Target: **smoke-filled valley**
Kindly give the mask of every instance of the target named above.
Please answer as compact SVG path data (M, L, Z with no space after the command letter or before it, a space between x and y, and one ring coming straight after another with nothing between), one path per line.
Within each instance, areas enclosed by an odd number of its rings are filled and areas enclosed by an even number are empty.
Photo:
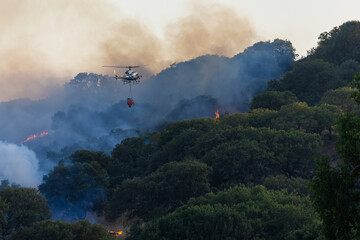
M83 149L108 152L125 137L138 136L148 131L152 131L173 121L204 117L214 117L214 112L219 108L221 113L240 112L248 111L250 101L255 94L265 90L267 81L280 77L283 73L291 68L294 60L294 53L291 45L288 41L276 40L272 42L260 42L231 58L207 55L173 65L154 76L132 87L135 104L134 108L128 108L125 101L129 94L129 86L125 85L109 76L90 73L80 73L64 86L64 90L40 101L34 101L27 99L22 99L1 103L0 108L1 121L0 140L18 144L24 144L35 151L40 161L40 168L46 168L60 159L69 155L76 150ZM41 133L48 130L48 135L23 143L28 136Z

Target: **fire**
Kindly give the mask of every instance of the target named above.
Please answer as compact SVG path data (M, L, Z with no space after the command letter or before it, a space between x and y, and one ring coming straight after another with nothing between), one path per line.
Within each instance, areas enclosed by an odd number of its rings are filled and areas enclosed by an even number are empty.
M49 134L48 131L44 131L39 134L35 134L31 135L24 141L22 142L24 143L37 138L45 136Z
M219 109L217 109L217 111L215 113L215 118L218 119L219 119L220 115L219 114Z
M108 230L108 232L116 236L122 235L123 231L112 231Z

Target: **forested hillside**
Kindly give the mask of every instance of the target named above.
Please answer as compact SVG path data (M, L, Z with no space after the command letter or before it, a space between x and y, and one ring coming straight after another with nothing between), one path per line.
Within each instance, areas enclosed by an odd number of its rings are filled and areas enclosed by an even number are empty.
M157 131L142 132L140 136L127 138L118 143L109 155L101 151L79 150L64 158L44 177L38 192L3 182L0 194L0 239L128 239L132 240L159 239L212 239L283 240L360 239L359 180L360 176L359 149L360 120L358 116L360 100L360 75L356 75L360 70L360 22L351 21L320 35L318 45L304 58L287 67L289 71L277 79L269 81L267 90L255 96L251 101L248 112L231 114L224 111L219 117L182 120L159 126ZM102 226L79 220L88 219L106 224L124 232L119 236L110 235ZM171 112L167 119L177 120L182 113ZM50 221L50 209L54 218L72 222ZM27 213L18 215L20 210Z

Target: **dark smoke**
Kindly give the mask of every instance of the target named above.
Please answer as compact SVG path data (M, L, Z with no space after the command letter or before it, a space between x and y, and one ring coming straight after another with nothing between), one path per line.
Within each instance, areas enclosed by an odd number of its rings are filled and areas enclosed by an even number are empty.
M171 63L187 60L206 54L216 54L230 57L254 42L256 35L250 23L229 8L218 4L210 4L204 1L189 2L188 16L170 24L163 32L164 38L159 37L148 24L127 15L127 9L122 9L111 0L77 0L47 1L35 0L31 1L13 0L1 0L0 5L0 55L2 62L0 69L0 101L4 101L19 98L42 99L60 89L63 84L72 76L81 71L109 73L106 69L101 69L102 65L130 65L147 64L146 69L142 74L147 77L159 72Z

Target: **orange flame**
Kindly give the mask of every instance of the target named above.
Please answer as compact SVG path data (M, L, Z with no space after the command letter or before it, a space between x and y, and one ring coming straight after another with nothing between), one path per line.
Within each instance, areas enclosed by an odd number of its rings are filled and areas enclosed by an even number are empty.
M45 136L49 134L47 131L44 131L39 134L35 134L31 135L24 141L22 142L24 143L34 139L37 138Z
M108 230L108 232L115 235L116 236L122 235L123 231L112 231Z
M220 115L219 114L219 109L217 109L217 111L215 113L215 118L218 119L219 119Z

